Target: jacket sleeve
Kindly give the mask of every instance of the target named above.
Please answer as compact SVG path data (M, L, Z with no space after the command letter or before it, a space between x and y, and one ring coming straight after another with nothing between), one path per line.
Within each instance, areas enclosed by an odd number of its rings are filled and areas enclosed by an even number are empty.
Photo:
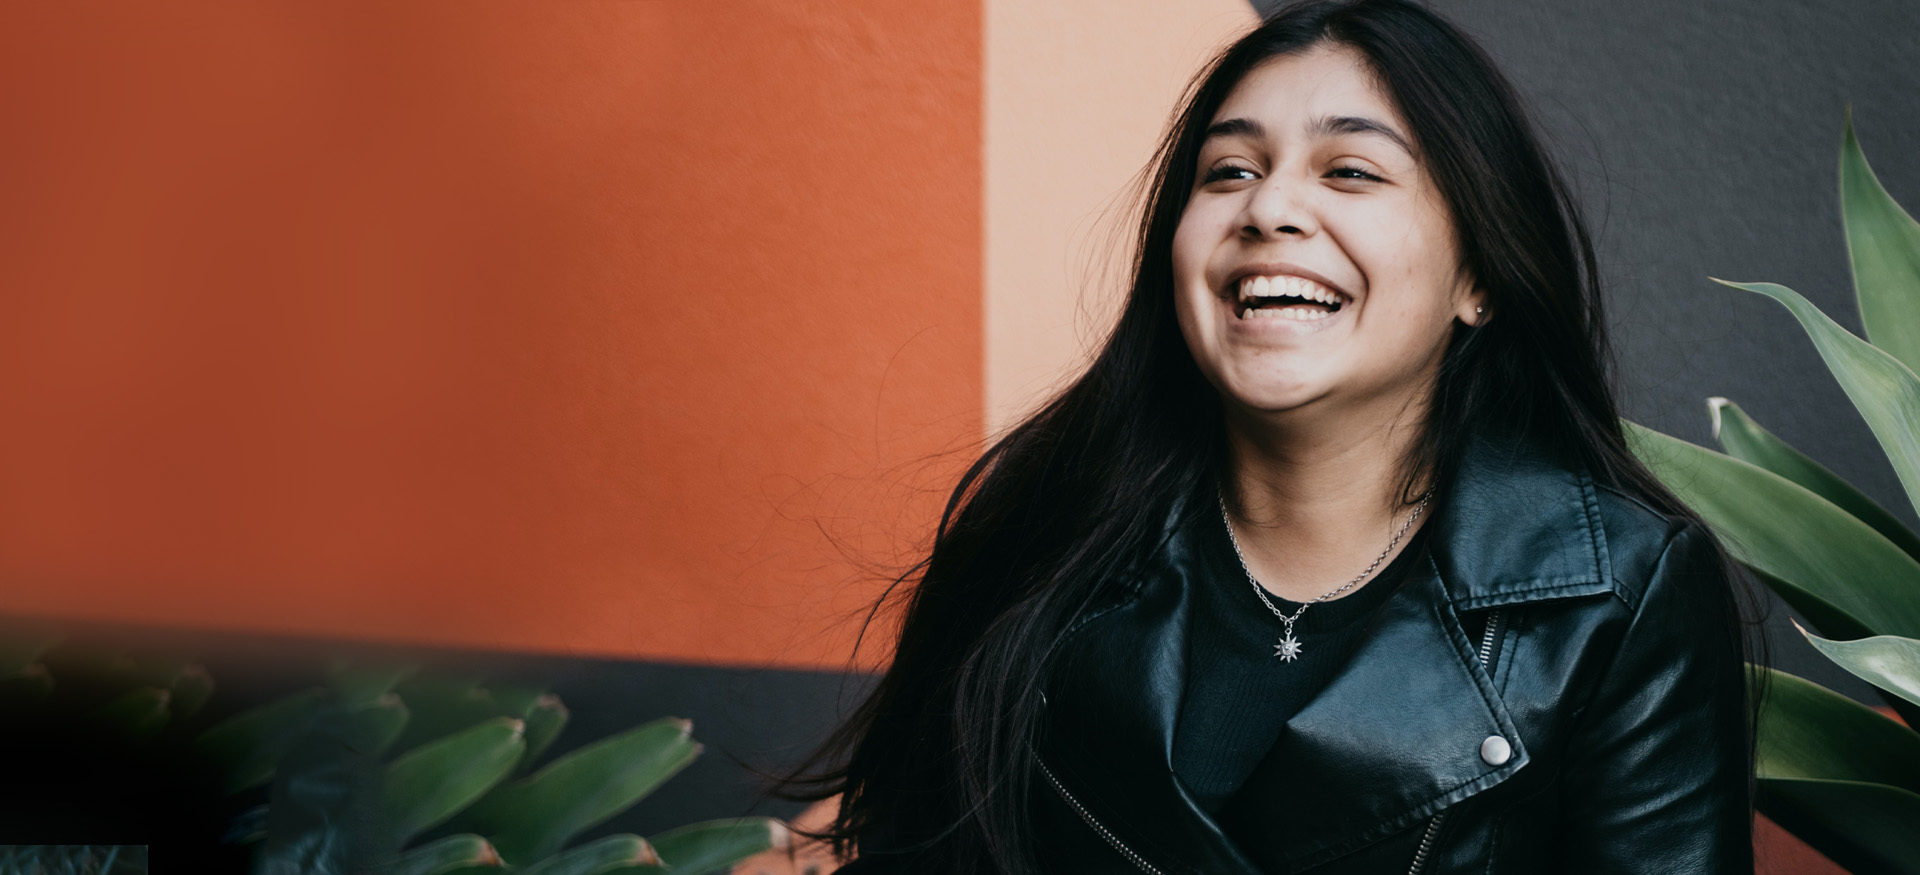
M1745 672L1738 638L1726 625L1731 591L1707 532L1690 523L1672 536L1644 586L1627 628L1587 704L1575 717L1565 769L1562 834L1567 872L1753 873Z

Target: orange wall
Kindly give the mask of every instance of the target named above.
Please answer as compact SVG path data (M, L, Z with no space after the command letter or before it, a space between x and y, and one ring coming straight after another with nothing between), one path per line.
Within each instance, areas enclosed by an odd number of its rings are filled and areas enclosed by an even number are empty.
M977 438L982 426L980 11L975 5L868 2L168 3L17 3L0 6L0 521L0 612L703 662L840 666L852 627L827 624L875 595L873 577L849 559L895 561L930 524L966 453L922 460Z

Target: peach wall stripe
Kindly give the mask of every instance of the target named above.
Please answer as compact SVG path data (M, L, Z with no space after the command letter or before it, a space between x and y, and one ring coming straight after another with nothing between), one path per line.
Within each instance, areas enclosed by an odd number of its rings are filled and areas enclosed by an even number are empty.
M994 434L1017 419L1087 363L1114 315L1125 286L1125 244L1132 231L1124 202L1130 182L1146 163L1187 80L1216 49L1258 21L1246 0L1193 0L1171 3L1148 0L985 0L985 130L985 346L986 426Z

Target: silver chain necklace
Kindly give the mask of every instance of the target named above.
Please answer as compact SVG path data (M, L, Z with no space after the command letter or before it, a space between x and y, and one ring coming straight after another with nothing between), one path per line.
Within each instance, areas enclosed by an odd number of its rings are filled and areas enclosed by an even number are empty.
M1251 572L1235 535L1222 491L1217 491L1222 517L1236 556L1261 602L1284 624L1284 636L1276 643L1274 655L1284 661L1290 662L1297 658L1303 647L1294 635L1294 623L1311 605L1331 598L1359 584L1373 574L1421 515L1433 493L1429 488L1421 497L1410 516L1393 535L1387 546L1375 560L1352 580L1334 590L1302 604L1292 616L1288 616L1270 601L1265 590Z

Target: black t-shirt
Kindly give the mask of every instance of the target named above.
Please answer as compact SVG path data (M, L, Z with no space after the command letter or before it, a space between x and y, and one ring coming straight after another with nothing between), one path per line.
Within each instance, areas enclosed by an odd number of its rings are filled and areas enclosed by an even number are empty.
M1398 555L1374 577L1341 597L1312 605L1294 622L1293 633L1302 646L1292 662L1275 655L1275 646L1285 634L1284 624L1260 601L1235 554L1224 522L1216 512L1203 526L1189 620L1187 678L1173 745L1174 772L1199 805L1224 823L1230 823L1233 797L1268 752L1286 722L1319 693L1348 659L1373 614L1398 590L1412 568L1425 561L1426 525L1421 525ZM1268 600L1291 617L1302 605L1268 593Z

